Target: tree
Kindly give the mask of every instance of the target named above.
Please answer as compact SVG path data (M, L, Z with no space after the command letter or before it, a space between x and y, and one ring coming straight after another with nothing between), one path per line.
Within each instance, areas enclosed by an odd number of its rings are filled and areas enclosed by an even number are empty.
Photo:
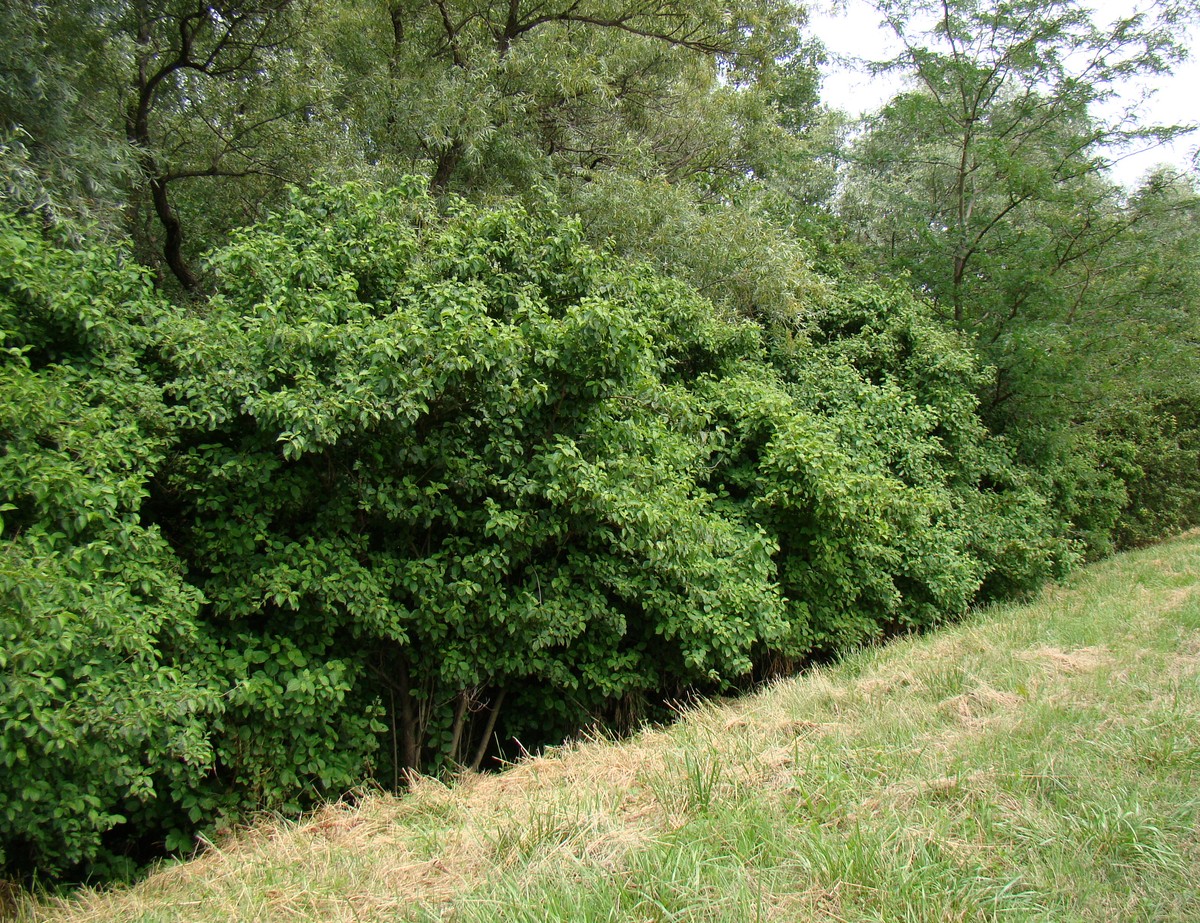
M483 760L494 732L544 740L645 697L734 682L762 658L802 658L963 611L995 566L989 543L1002 534L1014 584L1028 585L1012 562L1028 552L1028 573L1044 574L1064 557L1053 513L1001 485L995 510L975 500L986 440L972 391L979 369L960 337L938 328L910 295L865 287L812 306L811 337L763 348L762 327L720 314L693 290L587 244L579 223L513 206L481 208L451 199L442 215L414 177L402 193L352 186L316 189L212 255L217 291L202 311L166 328L162 354L174 371L167 387L181 419L181 444L158 482L155 513L174 524L175 548L206 597L205 621L232 651L260 636L295 646L267 663L292 678L258 677L270 708L307 722L320 659L352 664L353 687L327 720L379 695L389 718L382 754L390 778ZM297 739L264 712L240 717L253 730L228 757L266 772ZM1012 473L1003 452L991 447L989 466Z
M42 176L42 199L83 203L100 197L119 213L141 247L143 260L165 269L185 291L197 287L193 256L230 227L255 219L262 204L281 192L288 181L305 180L338 140L326 124L316 133L325 72L321 53L305 42L315 24L305 3L294 0L252 0L214 3L194 0L87 0L70 4L13 3L3 13L11 25L0 51L13 68L0 86L0 109L11 150L17 143L29 162L31 177Z
M291 180L366 178L392 183L402 175L425 171L434 190L476 196L529 192L540 186L578 186L610 173L687 184L713 199L760 170L777 115L772 99L786 99L794 114L812 106L813 72L810 56L796 57L798 10L780 0L743 0L731 7L660 0L565 0L549 4L471 0L365 0L326 7L293 0L206 3L199 0L91 0L69 5L14 4L5 11L13 27L0 49L14 77L0 86L0 114L6 117L9 186L30 188L29 201L63 187L74 202L86 198L56 177L67 138L108 145L110 166L93 152L87 155L92 185L102 186L139 244L140 257L187 290L196 288L195 256L234 226L255 221ZM89 118L66 117L82 98L87 98Z
M172 191L179 184L203 178L287 177L290 171L280 150L269 143L282 122L295 127L310 100L288 98L278 85L302 10L295 0L256 0L213 3L202 0L131 0L107 26L117 23L128 46L129 83L124 98L124 125L128 142L135 149L152 211L161 231L163 260L183 289L194 290L198 280L184 252L184 228Z
M952 325L970 333L995 372L981 406L988 425L1011 436L1024 463L1048 476L1046 490L1072 523L1076 540L1090 555L1107 552L1133 485L1146 483L1152 453L1181 433L1149 394L1177 394L1175 368L1190 365L1196 303L1183 253L1174 285L1169 273L1148 275L1148 252L1177 252L1183 196L1156 195L1162 177L1130 199L1104 172L1122 146L1176 137L1185 127L1139 125L1133 107L1106 121L1096 108L1126 79L1167 69L1185 54L1175 26L1196 11L1192 5L1161 4L1102 28L1075 2L978 4L964 0L939 2L884 3L879 8L905 48L886 68L905 68L917 84L884 107L855 146L842 207L845 218L858 232L866 254L892 272L906 273ZM1186 468L1187 448L1166 452Z
M731 6L663 0L558 0L548 3L477 0L393 0L383 9L377 4L347 9L341 26L356 35L339 41L336 57L363 92L348 101L355 123L363 128L366 157L392 172L427 168L432 189L521 191L550 176L573 173L585 178L600 170L636 164L677 178L720 169L730 160L724 118L730 98L718 91L720 74L735 84L793 50L796 10L777 0L741 0Z
M1114 193L1103 174L1119 146L1162 140L1178 135L1185 128L1141 126L1134 106L1108 121L1099 116L1097 104L1112 97L1117 85L1135 76L1164 71L1185 55L1177 27L1191 7L1167 2L1100 28L1076 0L1017 0L996 4L964 0L886 0L878 7L905 50L879 68L909 73L917 85L884 107L852 154L853 174L845 205L848 216L862 227L871 252L893 268L906 270L958 326L974 332L986 348L998 342L1014 319L1032 310L1050 280L1066 266L1087 259L1112 233L1104 213Z
M1179 176L1166 169L1151 173L1125 204L1125 231L1106 248L1101 261L1090 270L1087 296L1079 299L1066 358L1078 377L1076 416L1091 422L1105 438L1127 445L1131 467L1127 478L1128 498L1117 532L1121 544L1140 544L1200 522L1200 396L1194 371L1200 361L1200 194L1195 176Z

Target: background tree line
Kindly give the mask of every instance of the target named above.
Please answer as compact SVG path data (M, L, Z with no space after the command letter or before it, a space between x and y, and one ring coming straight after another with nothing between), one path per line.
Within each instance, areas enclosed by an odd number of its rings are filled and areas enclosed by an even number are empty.
M879 12L902 39L909 88L860 127L820 103L820 46L806 35L802 10L781 0L681 4L667 0L379 0L200 3L196 0L7 1L0 10L0 334L0 510L4 555L0 562L0 860L9 874L116 876L261 807L293 811L371 779L399 787L407 774L471 765L599 723L630 727L667 699L747 681L890 634L928 627L982 602L1030 591L1081 561L1200 521L1197 176L1160 170L1129 193L1106 172L1117 145L1176 137L1183 128L1101 118L1096 105L1127 77L1168 68L1186 52L1175 37L1194 9L1165 3L1102 28L1076 3L885 3Z

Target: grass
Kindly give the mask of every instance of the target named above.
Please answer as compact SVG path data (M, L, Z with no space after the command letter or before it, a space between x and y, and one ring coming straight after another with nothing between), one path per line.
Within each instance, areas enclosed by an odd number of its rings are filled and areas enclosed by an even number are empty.
M357 806L332 805L296 823L263 823L187 862L165 866L136 887L24 904L18 918L28 921L519 921L955 921L1192 921L1200 919L1200 535L1192 534L1158 547L1101 563L1024 606L990 609L940 633L858 652L841 663L779 684L743 700L701 706L674 726L618 743L595 739L534 758L501 775L468 777L449 788L429 779L404 798L368 793Z

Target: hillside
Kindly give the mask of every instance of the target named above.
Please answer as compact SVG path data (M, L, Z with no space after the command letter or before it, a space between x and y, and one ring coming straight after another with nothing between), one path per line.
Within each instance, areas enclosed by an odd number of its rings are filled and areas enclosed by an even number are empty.
M902 41L872 74L897 80L859 120L822 86L831 55L802 4L769 0L79 0L0 3L0 917L29 889L115 888L211 843L201 859L126 893L21 911L139 918L486 919L528 917L934 919L988 915L1200 918L1191 900L1192 724L1174 636L1144 635L1146 598L1123 598L1099 625L1137 626L1136 647L1096 630L1054 629L1064 615L1000 609L1064 581L1084 565L1200 527L1200 168L1160 166L1129 188L1113 171L1131 150L1182 141L1200 126L1156 123L1151 108L1108 104L1186 64L1200 23L1200 0L1101 11L1083 0L943 1L865 0L883 29ZM669 732L673 705L850 657L844 664L718 713L706 704ZM888 637L926 635L971 617L974 627L935 646L858 653ZM1041 627L1001 645L1009 621Z
M165 867L136 887L24 908L21 920L456 920L1041 920L1195 920L1200 914L1200 533L1095 565L1022 607L991 608L953 629L867 651L741 700L702 706L669 729L648 731L627 742L589 741L528 760L500 775L470 777L451 787L424 780L405 798L370 793L354 805L332 805L298 823L263 823L187 862Z

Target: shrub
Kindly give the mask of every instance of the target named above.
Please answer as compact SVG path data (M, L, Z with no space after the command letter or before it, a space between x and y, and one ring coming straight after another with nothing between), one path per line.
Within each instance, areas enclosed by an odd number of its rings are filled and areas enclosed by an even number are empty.
M205 727L219 701L190 667L197 643L198 592L184 581L180 566L159 529L140 520L148 482L171 441L171 427L160 391L142 367L151 328L164 312L141 272L119 251L97 248L76 251L47 244L26 223L0 216L0 428L5 448L0 457L0 507L3 516L0 567L0 866L51 873L91 868L97 874L120 872L123 834L157 814L170 786L194 787L212 760Z
M698 481L712 451L708 421L687 383L751 353L757 340L752 329L716 318L709 305L681 286L604 257L585 245L577 224L511 207L479 210L458 202L443 216L423 194L343 187L295 197L290 208L242 234L211 258L218 289L204 311L179 320L164 350L175 371L168 388L183 421L181 449L163 474L160 506L181 531L177 547L207 598L206 616L217 631L287 638L302 658L336 656L346 696L330 713L364 715L345 735L367 756L374 700L386 710L385 776L474 760L494 729L492 714L508 690L538 689L547 724L577 723L622 697L674 683L718 681L747 671L753 646L781 634L783 614L771 559L775 547L758 527L724 511ZM249 717L246 746L274 748L290 731L267 714ZM310 695L288 682L281 695Z

